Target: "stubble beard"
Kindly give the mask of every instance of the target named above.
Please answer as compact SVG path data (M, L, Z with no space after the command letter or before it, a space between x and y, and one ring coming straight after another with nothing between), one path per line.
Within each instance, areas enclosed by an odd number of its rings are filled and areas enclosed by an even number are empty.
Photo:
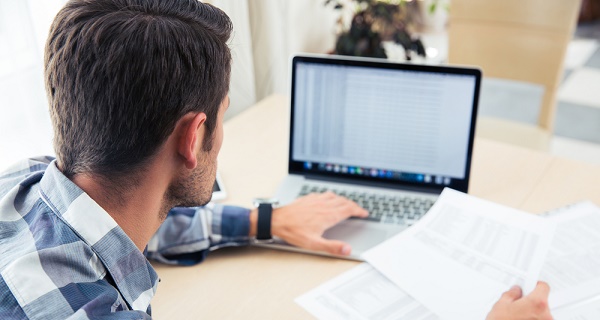
M210 202L212 195L213 186L216 176L216 164L204 162L199 164L187 177L183 177L170 185L165 194L165 207L161 210L160 217L161 221L165 220L170 210L174 207L192 207L203 206Z

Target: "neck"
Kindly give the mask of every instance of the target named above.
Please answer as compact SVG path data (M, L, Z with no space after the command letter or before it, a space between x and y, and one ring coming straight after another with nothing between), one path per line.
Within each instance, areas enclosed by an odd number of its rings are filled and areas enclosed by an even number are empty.
M123 187L121 183L119 188L113 188L119 181L108 181L92 174L79 174L73 177L72 181L84 191L113 218L134 243L139 250L143 251L150 239L158 229L162 221L161 217L164 217L170 208L169 204L165 203L164 195L170 180L158 170L151 165L143 171L143 176L132 180L136 181L129 187Z

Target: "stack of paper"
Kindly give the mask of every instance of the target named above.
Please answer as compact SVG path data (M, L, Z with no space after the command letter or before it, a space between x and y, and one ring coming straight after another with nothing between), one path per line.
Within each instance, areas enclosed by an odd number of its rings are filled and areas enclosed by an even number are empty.
M397 286L368 264L364 263L356 267L311 291L295 300L317 318L330 320L397 319L432 320L440 319L429 310Z
M406 231L365 253L364 257L368 262L330 281L297 299L298 303L319 319L484 319L501 294L515 284L521 286L526 294L534 288L538 279L546 281L551 285L550 306L556 319L600 319L600 288L600 209L590 203L583 203L545 217L528 214L447 189L423 219Z
M584 202L572 206L565 210L561 210L548 216L547 219L557 222L557 227L552 244L541 273L540 279L549 283L551 288L549 301L553 316L557 319L600 319L600 208L589 202Z

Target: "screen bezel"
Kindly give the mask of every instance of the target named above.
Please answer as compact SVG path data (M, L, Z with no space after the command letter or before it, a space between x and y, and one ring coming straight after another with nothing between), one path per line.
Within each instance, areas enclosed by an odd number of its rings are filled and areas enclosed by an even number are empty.
M386 60L329 55L325 56L317 55L297 55L292 58L291 65L290 122L289 146L288 155L288 173L323 178L329 180L384 187L395 189L408 189L441 192L446 186L462 192L468 193L478 106L482 73L480 69L472 67L422 65L390 62ZM294 112L296 71L298 63L310 63L328 65L335 65L364 67L393 70L411 71L441 74L450 74L474 76L475 82L467 150L467 157L465 167L465 175L464 179L452 178L450 185L407 181L360 175L351 175L305 168L303 161L293 161L294 131Z

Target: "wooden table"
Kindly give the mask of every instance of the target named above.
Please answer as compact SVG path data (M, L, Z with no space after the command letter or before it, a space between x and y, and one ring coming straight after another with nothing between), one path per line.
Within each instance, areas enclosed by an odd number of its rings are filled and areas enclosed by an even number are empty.
M333 277L357 265L357 262L251 247L225 248L212 253L206 261L199 265L191 267L175 267L153 263L161 279L156 296L151 303L155 319L312 319L310 315L292 301L297 297ZM476 138L469 194L534 213L539 213L581 200L591 200L600 206L600 167L559 158L546 154L482 139ZM288 99L284 96L271 96L225 123L225 138L219 159L219 167L228 195L225 203L250 207L254 196L271 196L287 172L287 153L289 120Z

